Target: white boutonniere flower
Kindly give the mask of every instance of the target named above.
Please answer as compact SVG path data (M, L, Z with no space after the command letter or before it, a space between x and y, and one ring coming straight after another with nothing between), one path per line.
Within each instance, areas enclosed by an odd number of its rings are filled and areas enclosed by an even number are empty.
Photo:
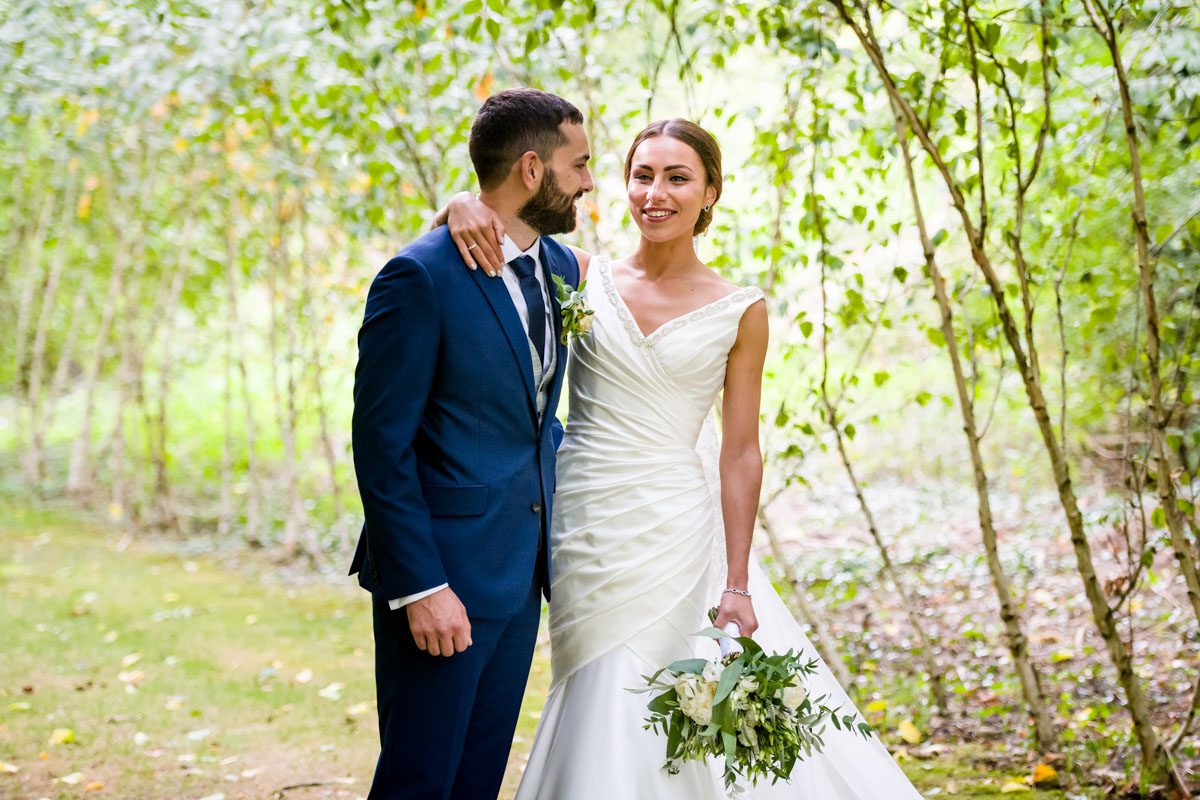
M561 342L565 345L587 333L592 325L594 312L589 306L584 295L586 280L577 289L566 283L561 276L555 274L551 276L555 284L562 320Z

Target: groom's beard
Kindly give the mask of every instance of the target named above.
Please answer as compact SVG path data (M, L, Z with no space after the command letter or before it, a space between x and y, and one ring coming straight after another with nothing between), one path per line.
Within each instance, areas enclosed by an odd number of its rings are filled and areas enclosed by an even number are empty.
M572 198L559 188L556 174L547 166L540 186L537 193L518 209L517 217L528 224L541 235L572 232L576 226L576 214L574 203L582 196L582 192Z

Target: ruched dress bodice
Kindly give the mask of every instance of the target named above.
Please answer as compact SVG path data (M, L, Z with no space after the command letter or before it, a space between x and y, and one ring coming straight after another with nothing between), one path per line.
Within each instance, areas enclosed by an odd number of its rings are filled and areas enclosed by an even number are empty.
M690 635L703 620L703 610L684 602L710 573L716 504L696 448L700 431L724 382L725 365L746 307L764 297L757 287L746 287L668 322L644 336L616 288L609 260L598 256L585 293L596 315L589 333L573 343L569 368L570 412L557 466L557 489L551 535L552 583L551 623L555 683L609 648L630 642L649 661L678 653L680 639L657 632L650 636L637 635L664 621Z

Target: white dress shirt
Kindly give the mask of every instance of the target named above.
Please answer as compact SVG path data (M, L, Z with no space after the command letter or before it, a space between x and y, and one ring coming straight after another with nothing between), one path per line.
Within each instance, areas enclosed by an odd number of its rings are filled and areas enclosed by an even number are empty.
M549 348L554 342L554 334L552 314L547 293L548 289L544 276L540 259L540 237L536 238L531 246L523 252L506 234L502 241L502 254L505 261L501 271L501 277L516 309L527 337L529 332L529 320L528 307L519 285L519 278L509 262L524 254L533 258L535 265L535 276L541 290L545 311L546 332L544 340ZM389 601L389 609L396 610L448 587L449 583L445 583L423 591ZM543 353L541 357L544 364L547 355Z

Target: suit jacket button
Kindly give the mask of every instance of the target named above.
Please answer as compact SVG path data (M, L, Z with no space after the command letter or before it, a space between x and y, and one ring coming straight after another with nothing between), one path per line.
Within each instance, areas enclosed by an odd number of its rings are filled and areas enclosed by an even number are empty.
M539 502L535 502L531 504L531 511L535 513L540 513L542 509L542 504Z

